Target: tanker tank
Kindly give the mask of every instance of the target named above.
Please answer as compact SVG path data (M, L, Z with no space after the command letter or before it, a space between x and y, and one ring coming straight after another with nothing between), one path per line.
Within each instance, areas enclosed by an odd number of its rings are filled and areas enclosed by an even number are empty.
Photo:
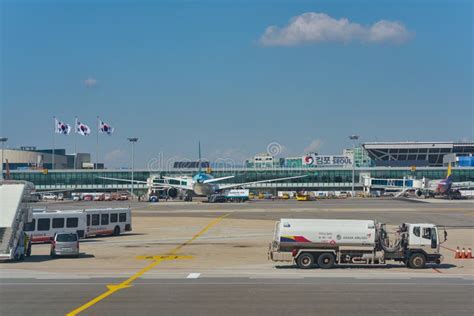
M276 235L274 239L279 245L280 251L290 251L295 248L333 248L339 246L366 246L375 247L376 239L376 228L375 221L371 220L337 220L315 219L281 219L277 225L275 233Z

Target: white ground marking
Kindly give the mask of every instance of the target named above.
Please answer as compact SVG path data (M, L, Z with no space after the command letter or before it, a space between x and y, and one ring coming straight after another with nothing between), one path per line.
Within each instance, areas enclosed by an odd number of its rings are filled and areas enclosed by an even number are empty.
M196 279L200 277L200 273L190 273L187 277L187 279Z

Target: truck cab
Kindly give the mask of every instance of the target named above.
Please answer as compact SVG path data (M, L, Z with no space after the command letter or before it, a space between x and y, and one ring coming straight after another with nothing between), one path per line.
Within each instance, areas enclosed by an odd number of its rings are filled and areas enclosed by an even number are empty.
M433 262L440 263L442 260L442 256L440 253L440 240L437 226L433 224L421 223L417 223L415 224L406 224L408 234L405 257L406 257L408 266L415 268L424 266L425 262ZM412 258L416 252L420 254L418 259ZM446 233L444 238L446 241Z

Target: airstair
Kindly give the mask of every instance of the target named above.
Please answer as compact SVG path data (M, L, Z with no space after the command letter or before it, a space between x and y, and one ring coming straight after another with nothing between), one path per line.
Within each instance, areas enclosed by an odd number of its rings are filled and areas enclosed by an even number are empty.
M23 226L31 217L31 211L28 205L29 200L34 187L31 183L23 181L0 181L0 260L11 259L17 258L22 255L17 251L19 244L23 239Z

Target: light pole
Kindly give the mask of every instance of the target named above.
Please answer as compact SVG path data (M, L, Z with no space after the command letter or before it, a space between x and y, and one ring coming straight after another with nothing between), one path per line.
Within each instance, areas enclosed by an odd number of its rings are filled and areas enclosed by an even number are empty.
M4 148L5 144L8 140L9 139L5 137L1 137L0 140L1 144L2 142L1 159L1 166L0 170L1 170L0 176L0 180L3 180L3 170L4 154Z
M138 140L138 138L137 137L133 137L131 138L127 138L130 143L131 143L132 147L132 164L131 185L131 191L132 199L133 201L134 193L134 145Z
M354 197L355 195L355 188L354 190L355 182L355 144L359 137L358 135L351 135L350 134L349 139L353 141L353 151L352 164L352 186L351 197Z

